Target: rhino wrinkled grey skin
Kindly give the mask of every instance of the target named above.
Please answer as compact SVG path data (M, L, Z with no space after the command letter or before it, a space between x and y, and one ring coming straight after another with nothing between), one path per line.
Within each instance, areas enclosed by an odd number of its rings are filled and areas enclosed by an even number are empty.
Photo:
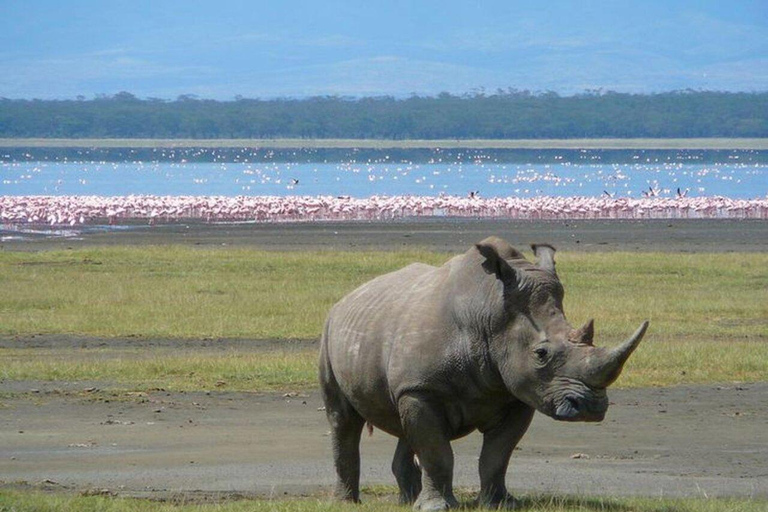
M439 267L416 263L368 282L342 299L330 311L322 337L319 368L322 393L331 430L333 454L338 480L336 492L341 499L359 502L360 440L365 422L399 438L392 465L403 503L413 503L417 510L438 510L458 505L452 490L453 456L450 442L477 429L484 435L479 464L481 488L478 500L480 505L514 508L514 501L505 488L505 475L511 453L529 426L535 410L562 421L602 421L608 406L606 391L644 335L649 322L645 322L625 343L611 350L593 346L593 321L576 331L568 324L563 311L563 288L555 272L554 247L535 244L536 266L503 240L492 236Z

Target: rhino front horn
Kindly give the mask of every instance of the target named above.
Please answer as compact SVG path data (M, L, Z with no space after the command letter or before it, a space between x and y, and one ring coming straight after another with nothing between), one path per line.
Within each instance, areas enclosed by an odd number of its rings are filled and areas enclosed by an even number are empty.
M606 387L615 381L621 373L623 366L629 357L639 344L643 337L649 325L649 321L644 321L631 337L619 346L606 353L604 357L604 363L599 371L603 387Z

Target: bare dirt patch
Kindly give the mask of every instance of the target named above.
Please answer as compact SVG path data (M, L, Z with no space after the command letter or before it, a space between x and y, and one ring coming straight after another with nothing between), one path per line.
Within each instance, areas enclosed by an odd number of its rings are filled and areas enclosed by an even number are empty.
M117 350L128 349L150 349L146 354L151 357L151 349L172 349L178 352L201 352L230 351L235 350L240 352L285 351L295 351L310 350L318 347L318 339L256 339L222 338L182 339L153 338L134 336L107 338L72 335L68 334L37 334L35 335L0 335L0 348L17 349L52 349L56 350L79 349L113 349ZM72 356L77 358L77 353L73 351Z
M327 492L333 481L328 431L320 397L316 391L261 394L216 391L188 393L162 391L107 393L98 388L109 383L1 382L0 393L4 394L0 411L0 481L7 484L24 482L80 491L96 490L122 495L155 497L209 495L216 497L321 493ZM622 390L610 392L612 403L607 420L599 424L563 424L539 415L513 457L508 477L510 488L518 493L541 492L624 495L751 496L768 498L768 383L759 384ZM379 431L363 440L363 484L394 484L388 470L395 440ZM455 443L457 485L476 488L480 435L474 434Z
M1 250L37 250L75 248L98 245L147 244L157 245L178 244L197 246L233 246L286 251L337 250L394 250L416 248L457 253L492 234L499 236L522 248L530 242L546 242L555 245L559 250L578 251L747 252L768 250L768 222L757 220L557 220L537 221L448 218L424 218L387 221L309 222L236 224L179 223L153 226L141 225L122 226L118 229L87 227L76 235L67 237L39 234L15 235L0 243Z

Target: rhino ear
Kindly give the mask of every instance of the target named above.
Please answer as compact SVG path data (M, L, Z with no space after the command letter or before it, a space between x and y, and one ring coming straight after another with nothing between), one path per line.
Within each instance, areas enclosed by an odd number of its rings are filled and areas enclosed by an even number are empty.
M555 255L556 249L552 246L548 244L532 244L531 247L537 260L537 265L541 268L550 272L556 275L555 262Z
M513 247L506 241L496 236L490 236L479 242L479 244L491 246L503 259L524 259L523 254Z
M517 282L517 276L516 272L499 253L495 244L484 241L474 245L478 251L486 260L481 264L486 273L495 274L497 278L507 284L513 284Z

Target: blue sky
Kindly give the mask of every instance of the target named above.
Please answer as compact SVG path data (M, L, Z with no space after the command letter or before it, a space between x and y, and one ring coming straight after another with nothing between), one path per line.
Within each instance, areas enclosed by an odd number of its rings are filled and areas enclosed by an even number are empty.
M671 0L599 1L385 1L180 1L0 0L0 98L70 98L128 91L140 97L174 98L182 94L194 94L204 98L231 99L237 95L248 97L301 97L330 94L349 96L460 93L481 89L514 88L570 94L597 88L627 92L650 92L689 88L713 90L768 91L768 0L678 1Z

